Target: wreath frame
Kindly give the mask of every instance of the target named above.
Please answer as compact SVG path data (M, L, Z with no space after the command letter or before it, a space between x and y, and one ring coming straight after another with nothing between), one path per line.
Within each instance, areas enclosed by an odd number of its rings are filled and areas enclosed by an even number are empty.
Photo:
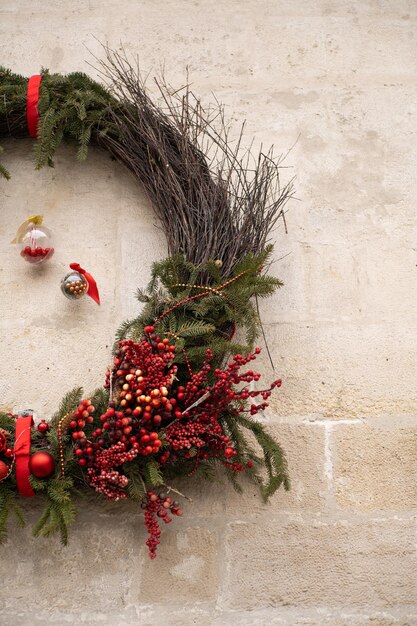
M81 387L66 394L47 428L31 429L31 455L43 449L55 460L55 471L43 479L30 474L30 488L45 499L45 510L33 528L33 534L47 536L59 531L63 544L68 542L68 528L75 518L75 493L93 487L103 496L115 500L126 497L141 503L150 536L147 542L151 558L155 556L160 534L158 520L171 521L167 512L182 514L179 504L169 497L171 481L180 476L213 477L216 465L226 466L226 474L239 492L242 488L236 476L243 472L259 486L265 501L281 486L290 487L284 451L254 416L268 405L265 401L280 379L261 391L252 388L260 374L239 371L260 353L252 348L261 329L258 298L270 296L282 283L267 273L273 248L269 238L280 217L285 227L285 206L293 194L293 181L282 187L280 181L281 158L274 158L273 150L242 153L243 125L238 140L233 143L221 104L205 109L188 84L180 91L171 89L163 76L154 81L160 98L155 103L138 67L131 64L128 58L105 47L105 60L98 63L107 88L82 73L63 75L42 70L37 138L34 145L36 167L53 166L53 156L63 140L77 146L77 159L86 160L90 143L96 144L129 169L146 191L167 238L169 257L153 265L149 287L136 293L143 306L139 316L122 324L116 334L114 364L106 375L106 384L83 401ZM14 465L17 447L16 416L0 412L0 462L9 466L8 474L0 479L0 541L5 541L9 514L13 512L23 525ZM28 79L0 66L0 139L27 137L26 94ZM142 439L156 434L161 447L145 454ZM139 384L146 387L141 395L146 398L142 416L134 414ZM159 423L154 422L164 397L172 408ZM244 339L240 344L234 339L237 328L243 331ZM245 431L254 434L258 450L247 439ZM9 179L10 173L0 163L0 174ZM151 393L159 392L151 412ZM201 420L205 427L196 435Z

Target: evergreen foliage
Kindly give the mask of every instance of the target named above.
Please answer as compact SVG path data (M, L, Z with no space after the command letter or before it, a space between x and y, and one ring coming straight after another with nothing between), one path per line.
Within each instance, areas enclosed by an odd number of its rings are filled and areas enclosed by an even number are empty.
M144 496L146 492L146 484L144 480L143 471L137 463L126 463L124 468L129 479L128 489L129 497L135 501L140 502Z
M262 483L262 487L261 491L265 502L269 499L282 484L287 491L290 487L287 463L284 452L280 445L267 433L263 425L256 421L249 419L238 413L235 418L238 425L243 427L253 433L262 451L264 463L267 471L268 479L266 483ZM252 475L258 481L258 477L254 471Z
M36 481L32 477L31 481L34 489L43 494L46 500L45 508L42 514L34 526L32 531L34 536L49 536L59 531L61 541L65 546L68 542L68 528L75 521L76 509L73 500L71 491L73 486L73 481L69 478L51 479L46 482Z
M182 254L154 263L152 268L151 279L146 290L138 290L137 296L143 307L138 317L123 323L116 334L117 341L130 337L136 341L143 335L143 330L146 325L155 324L158 334L172 338L176 346L176 363L183 367L187 357L192 368L198 368L204 359L208 347L211 349L218 363L231 354L248 352L252 349L260 330L260 320L253 297L267 297L283 284L278 279L267 275L264 270L269 264L273 246L268 246L261 254L253 255L249 254L236 265L230 278L226 280L221 273L221 269L213 261L197 266L187 261ZM238 343L232 339L236 328L244 331L245 343Z
M111 122L110 105L117 108L117 102L103 86L82 73L74 73L66 75L52 74L47 70L43 70L38 108L40 115L38 130L38 140L35 144L35 161L38 169L46 165L52 166L55 153L64 140L77 146L77 159L83 161L87 158L89 144L93 136L96 143L100 143L100 138L115 132L115 125ZM27 136L26 117L26 99L27 79L0 66L0 137L15 136ZM9 178L9 173L3 167L0 173Z
M156 487L160 486L164 484L164 480L160 469L158 465L154 460L149 460L145 465L144 470L145 480L146 484L152 487Z

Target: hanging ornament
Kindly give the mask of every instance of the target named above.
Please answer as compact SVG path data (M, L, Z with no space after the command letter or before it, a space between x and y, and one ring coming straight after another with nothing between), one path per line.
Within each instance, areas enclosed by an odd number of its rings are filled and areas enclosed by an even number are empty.
M61 290L66 297L70 299L78 299L87 294L98 304L100 304L100 298L96 282L92 276L92 275L87 272L77 263L71 263L70 267L72 271L65 276L61 283Z
M30 217L21 224L12 243L18 243L21 249L20 254L26 261L32 264L39 264L51 258L54 252L52 245L52 236L50 231L42 223L44 218L40 215L35 215Z
M4 480L8 475L9 473L10 468L9 467L6 463L0 460L0 481Z
M32 475L38 478L46 478L52 475L54 471L55 467L55 463L54 459L52 455L46 452L39 451L35 453L30 457L29 464L29 469Z
M50 428L48 423L47 423L43 418L39 424L38 423L37 429L40 433L44 434L49 431Z

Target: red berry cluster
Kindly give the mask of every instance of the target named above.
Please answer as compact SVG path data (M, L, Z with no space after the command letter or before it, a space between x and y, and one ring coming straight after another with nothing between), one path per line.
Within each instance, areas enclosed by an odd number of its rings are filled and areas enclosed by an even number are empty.
M37 247L25 246L22 250L20 254L26 260L31 263L36 263L44 259L48 258L52 256L54 252L54 248L48 248Z
M129 479L113 469L138 456L158 455L163 444L157 429L163 420L172 420L175 416L176 398L169 398L169 388L178 368L171 366L175 349L167 339L161 340L152 332L148 338L139 343L128 340L121 342L115 356L113 372L107 372L106 387L113 385L113 393L107 409L100 417L100 421L95 423L89 434L86 433L86 425L94 423L94 408L90 400L84 400L71 417L69 427L72 433L74 452L79 464L87 468L88 480L95 489L112 500L127 496L124 490Z
M156 551L160 541L161 530L159 525L158 518L162 519L166 524L171 522L173 518L169 517L168 511L177 516L182 516L183 512L179 507L177 502L174 501L164 493L157 494L152 491L148 491L146 497L143 502L142 507L145 511L144 522L148 530L149 538L146 543L149 549L149 555L152 560L156 557Z
M101 449L96 452L94 460L94 466L88 468L87 472L90 485L99 493L105 495L107 499L118 501L118 500L128 498L125 489L128 483L128 478L123 474L121 474L113 468L120 466L124 463L133 461L139 452L134 447L127 451L124 443L119 442L106 449Z
M111 443L119 441L136 449L138 453L144 456L157 453L162 444L157 432L148 430L145 428L138 428L140 421L137 414L132 414L128 408L125 412L115 410L114 407L109 407L106 412L99 417L103 423L103 428L97 428L93 433L93 438L101 437L105 430Z
M80 404L71 417L69 424L69 428L72 432L72 437L75 455L78 459L79 465L84 466L91 465L92 464L95 451L99 449L104 443L104 441L93 444L87 439L87 436L84 430L87 424L92 424L94 420L93 415L95 408L92 404L91 400L85 399Z
M257 348L254 354L249 354L245 357L239 354L235 355L226 370L215 369L213 373L215 381L211 386L208 382L213 354L208 350L202 369L191 377L185 388L181 388L181 392L176 396L179 401L179 408L184 407L180 416L166 428L166 442L172 447L173 451L185 450L184 457L190 457L189 451L192 447L197 449L197 459L206 459L212 456L223 456L225 465L236 472L243 471L243 465L238 462L234 463L229 460L237 454L230 440L223 432L218 420L225 414L248 411L254 415L268 406L267 400L271 393L273 388L282 384L280 380L274 381L268 389L258 390L249 390L248 384L259 380L261 375L250 370L240 374L240 369L254 359L261 349ZM245 408L247 399L261 396L264 401L259 404L252 404L249 410ZM247 384L242 389L242 383Z
M228 437L224 436L220 425L216 422L207 423L200 418L193 421L190 420L182 422L178 422L167 428L166 435L166 441L171 446L174 451L185 450L189 450L193 447L199 449L205 446L217 450L224 450L230 443ZM227 456L232 456L228 451ZM230 448L232 454L235 452Z
M240 369L251 361L256 359L256 356L260 353L260 349L256 347L254 355L249 353L245 358L239 354L235 355L226 370L215 369L214 374L216 381L211 390L211 403L215 402L221 410L228 410L230 404L238 407L239 412L246 411L245 406L245 402L251 398L261 397L265 401L258 404L252 404L249 412L253 415L269 406L266 401L270 396L274 387L280 387L283 382L279 379L272 382L269 388L261 390L250 390L249 386L239 387L242 383L248 383L257 382L260 378L260 374L249 370L241 374Z
M167 371L167 369L172 363L175 351L175 346L171 345L169 339L166 338L162 340L156 335L152 326L147 326L144 331L148 334L148 338L144 338L140 343L136 343L131 340L125 340L119 343L120 348L116 352L112 377L113 384L122 383L123 377L129 374L135 373L138 368L142 371L142 379L138 381L140 384L136 386L135 392L139 387L151 389L163 385L167 386L171 383L173 374L178 370L175 365ZM110 387L110 373L108 370L107 377L106 386ZM125 399L122 393L120 398ZM127 402L120 406L126 406Z
M171 392L172 383L178 368L172 365L175 348L166 338L162 340L153 332L154 328L149 326L145 328L149 338L143 339L141 343L135 343L131 340L121 341L115 355L113 372L108 371L105 386L114 390L113 397L106 412L101 416L102 430L107 432L111 442L118 441L131 444L144 456L158 453L162 444L157 431L163 422L168 422L179 416L176 408L177 400Z
M268 389L252 390L251 383L258 381L261 375L250 370L241 372L261 351L257 348L254 354L236 355L225 369L212 368L213 354L207 349L205 360L199 372L191 373L189 379L184 385L178 384L177 368L173 363L175 348L167 338L160 339L153 326L146 326L146 336L139 342L127 340L121 342L115 354L113 368L107 372L105 386L112 391L107 409L101 415L94 416L95 409L90 400L83 400L70 419L69 424L75 455L80 465L86 468L86 479L95 490L109 499L118 500L128 497L127 487L129 480L123 465L135 460L144 469L150 456L160 467L168 463L172 465L193 459L195 464L191 471L195 472L200 462L216 458L234 473L253 467L253 460L239 457L231 440L223 429L222 418L245 412L255 415L266 407L273 388L282 385L280 380L274 381ZM151 558L155 556L160 534L158 520L170 522L169 511L175 515L182 515L181 509L165 494L159 494L149 491L144 499L145 521L149 534L147 543Z

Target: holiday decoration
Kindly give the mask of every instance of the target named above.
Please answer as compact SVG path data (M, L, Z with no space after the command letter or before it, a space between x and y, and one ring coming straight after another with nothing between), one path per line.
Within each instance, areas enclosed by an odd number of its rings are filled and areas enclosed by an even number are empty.
M0 481L4 480L8 475L10 470L9 466L3 461L0 460Z
M146 542L149 550L149 554L151 559L155 558L157 547L160 542L160 537L161 533L159 523L157 518L160 517L165 524L169 523L173 520L169 515L169 513L180 517L183 513L179 507L177 502L174 501L164 493L157 494L152 491L148 491L141 507L145 509L145 524L148 530L149 538Z
M262 421L257 419L268 406L269 397L282 385L279 378L264 386L252 365L261 351L253 346L262 329L259 313L259 298L271 295L282 283L267 273L273 251L268 239L279 218L284 219L284 206L292 194L292 184L280 187L279 164L270 152L255 157L253 169L230 140L221 109L206 112L187 86L183 94L159 83L166 109L162 110L151 99L137 70L117 54L108 51L102 69L111 84L108 90L80 72L66 76L45 72L28 80L5 69L0 69L0 137L35 135L36 166L40 168L51 163L61 140L78 143L78 159L86 159L89 142L95 143L128 168L146 190L165 233L170 257L153 264L149 286L136 294L143 307L137 317L123 323L117 332L113 360L105 375L104 385L85 398L80 387L68 393L51 419L34 426L32 415L0 413L0 512L0 539L4 539L9 512L21 515L16 496L42 495L46 508L33 529L34 535L48 536L57 531L65 544L76 513L75 504L79 491L91 491L112 502L130 499L143 509L149 555L154 559L161 534L161 526L182 515L187 496L174 487L177 476L189 480L217 479L220 467L238 492L242 490L242 476L257 484L265 501L282 485L289 489L286 461L280 445L269 435ZM73 300L87 294L100 303L95 279L75 262L62 284L63 293ZM22 230L30 237L42 226L34 215ZM0 175L11 176L0 164Z
M70 299L78 299L87 294L98 304L100 304L100 300L97 285L92 275L87 272L77 263L70 264L72 271L67 274L61 282L61 289L65 296Z
M79 273L75 271L72 271L65 276L61 282L61 289L65 296L70 299L79 299L87 292L88 286L87 280Z
M52 245L52 236L49 230L43 224L43 218L39 215L35 215L28 218L20 226L12 243L20 244L21 251L20 254L26 261L32 264L39 264L51 258L54 252Z
M34 75L29 78L27 87L26 104L27 124L30 137L35 138L37 135L39 116L38 104L39 98L40 84L42 79L42 75Z
M39 424L38 423L37 429L40 433L44 434L45 433L49 430L49 426L47 422L46 422L43 418Z
M46 478L52 475L54 471L55 465L55 461L52 455L46 452L39 451L34 453L30 458L29 463L29 469L31 473L34 476L38 478Z
M31 443L31 433L34 422L32 412L23 412L23 414L17 417L16 422L15 433L14 452L16 467L15 473L16 477L16 484L19 494L26 497L33 497L35 494L29 480L29 463Z

